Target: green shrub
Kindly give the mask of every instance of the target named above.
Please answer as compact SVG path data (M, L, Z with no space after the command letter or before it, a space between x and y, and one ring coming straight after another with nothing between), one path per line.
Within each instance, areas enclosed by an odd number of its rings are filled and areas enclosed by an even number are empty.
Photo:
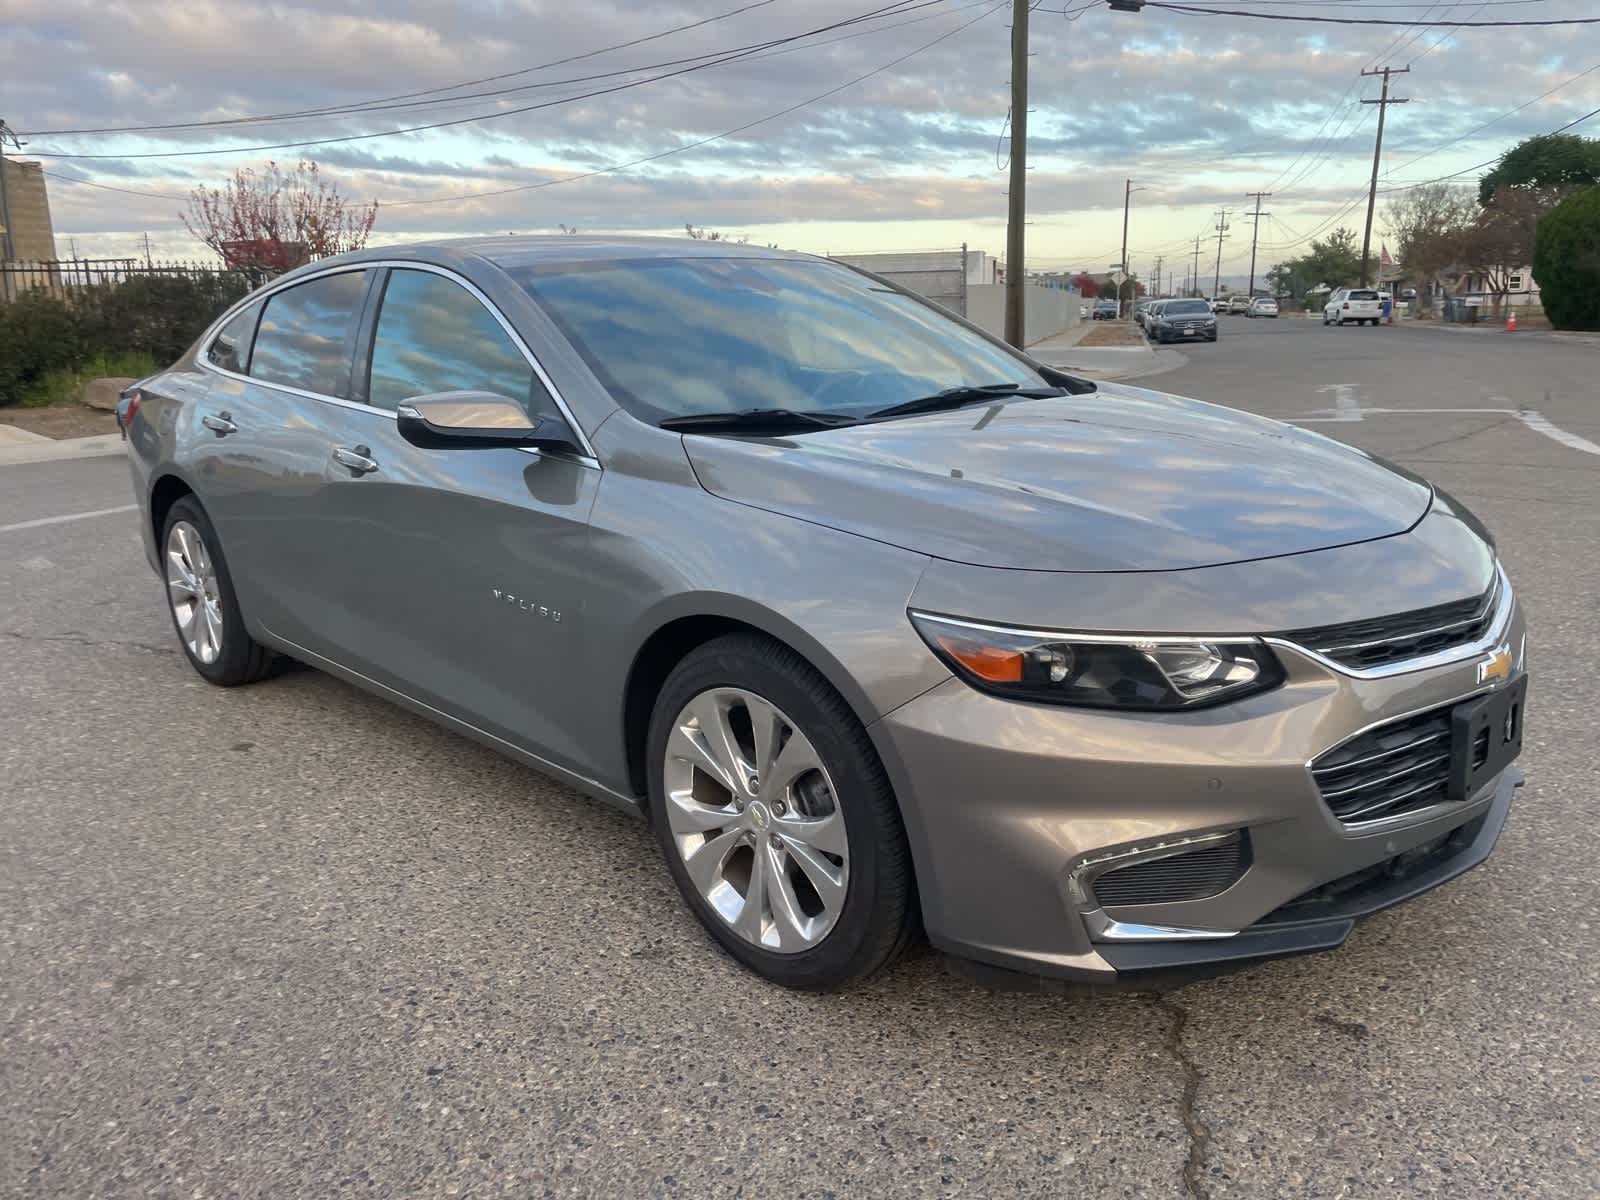
M142 375L179 358L215 317L249 290L249 284L237 273L217 273L136 275L120 283L68 289L59 294L36 289L0 305L0 405L56 403L73 396L83 380L109 375ZM131 369L98 370L108 363L119 363Z
M129 351L114 355L94 357L81 365L52 368L19 389L17 403L24 407L33 407L77 402L84 385L95 379L114 377L141 378L155 372L158 363L151 355L142 351Z
M1540 287L1544 311L1557 329L1600 330L1600 185L1573 194L1539 220L1536 233L1533 272Z

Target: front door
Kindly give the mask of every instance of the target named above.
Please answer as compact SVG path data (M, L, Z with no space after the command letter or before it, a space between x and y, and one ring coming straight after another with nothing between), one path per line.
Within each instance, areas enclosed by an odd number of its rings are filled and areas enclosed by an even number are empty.
M328 616L338 629L340 663L558 763L578 757L556 718L573 672L582 668L578 645L585 584L578 569L601 470L586 458L513 449L419 449L399 437L393 410L405 399L443 391L480 390L514 398L539 417L556 409L527 356L483 299L452 277L418 268L393 268L382 287L369 352L358 356L355 395L366 403L343 408L335 416L340 433L328 445L316 537L328 570L324 584Z

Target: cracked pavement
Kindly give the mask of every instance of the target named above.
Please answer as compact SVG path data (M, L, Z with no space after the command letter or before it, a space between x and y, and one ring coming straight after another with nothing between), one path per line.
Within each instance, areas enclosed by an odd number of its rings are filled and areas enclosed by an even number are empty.
M761 985L719 955L682 908L642 824L309 669L227 693L201 683L177 653L157 581L144 564L129 513L0 534L0 714L0 1194L8 1196L416 1195L1273 1197L1600 1195L1594 1129L1600 1073L1600 964L1589 835L1600 773L1594 753L1595 596L1600 593L1600 461L1512 420L1485 430L1483 416L1409 413L1309 426L1425 471L1489 522L1531 613L1535 678L1522 789L1495 857L1468 877L1363 924L1340 952L1271 964L1161 997L994 994L953 978L925 951L858 992L820 998ZM1328 409L1320 384L1348 383L1364 407L1536 408L1558 428L1598 441L1593 347L1227 319L1220 345L1190 348L1186 367L1143 383L1276 415ZM127 468L115 459L0 468L5 523L126 504Z

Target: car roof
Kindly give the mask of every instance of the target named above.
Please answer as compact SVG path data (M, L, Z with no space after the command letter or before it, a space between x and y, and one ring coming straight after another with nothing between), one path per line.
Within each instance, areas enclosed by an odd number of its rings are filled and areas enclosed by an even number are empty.
M330 266L401 257L444 265L461 265L464 260L486 260L502 268L551 263L680 258L756 258L778 260L816 261L817 256L724 240L635 236L507 235L394 243L376 246L306 264L310 270L323 270Z

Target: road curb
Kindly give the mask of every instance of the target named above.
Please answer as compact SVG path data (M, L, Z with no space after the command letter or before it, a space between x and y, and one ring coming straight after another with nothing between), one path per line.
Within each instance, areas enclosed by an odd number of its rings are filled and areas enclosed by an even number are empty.
M43 440L20 445L0 446L0 466L120 456L124 452L121 434L104 434L70 439Z

